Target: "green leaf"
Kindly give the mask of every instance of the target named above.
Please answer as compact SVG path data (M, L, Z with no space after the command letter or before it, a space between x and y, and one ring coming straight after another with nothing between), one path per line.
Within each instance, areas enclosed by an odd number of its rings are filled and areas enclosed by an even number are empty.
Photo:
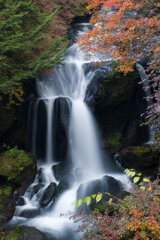
M91 202L91 198L92 197L88 196L84 198L83 197L83 201L87 204L87 207Z
M144 182L140 182L139 185L142 185L143 183Z
M128 175L129 176L134 177L136 173L131 171L130 171Z
M143 181L145 182L149 182L151 181L147 178L143 178Z
M93 199L98 195L94 194L90 196L93 198Z
M137 173L138 176L142 176L142 173Z
M101 200L103 196L103 194L101 193L99 193L96 198L96 202L102 201Z
M82 198L81 200L80 198L77 202L76 200L76 207L79 208L83 202Z
M134 177L133 180L134 183L137 183L140 179L140 177Z
M128 176L128 173L131 171L129 169L125 169L124 174L125 172Z

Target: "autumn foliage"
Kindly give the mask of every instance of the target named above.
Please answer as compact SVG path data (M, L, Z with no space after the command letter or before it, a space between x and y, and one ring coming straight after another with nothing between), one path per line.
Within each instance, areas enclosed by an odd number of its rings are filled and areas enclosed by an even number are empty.
M83 239L102 240L106 239L109 240L117 239L118 240L156 240L160 239L160 223L159 225L160 217L160 186L158 181L151 183L146 183L146 187L145 190L138 188L135 184L132 188L130 195L126 196L123 200L120 200L116 203L111 202L110 204L106 202L102 204L97 205L92 211L90 215L86 216L82 216L80 212L79 216L75 218L77 219L79 217L83 224L80 227L78 231L83 231L84 235Z
M92 15L90 22L92 29L84 34L78 42L80 46L88 52L94 52L99 51L102 55L103 60L108 56L119 62L119 70L125 73L133 70L133 66L136 61L141 58L159 53L160 47L159 49L160 14L160 4L153 0L86 0L88 4L87 8Z

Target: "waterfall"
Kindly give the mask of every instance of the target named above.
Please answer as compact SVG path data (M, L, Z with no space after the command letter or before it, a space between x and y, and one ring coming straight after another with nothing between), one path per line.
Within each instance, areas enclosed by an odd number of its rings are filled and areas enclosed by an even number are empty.
M145 96L147 104L148 107L152 105L153 103L153 99L151 97L151 92L149 84L147 80L147 77L144 69L143 66L138 63L136 63L136 67L138 71L141 78L142 85L144 89ZM149 138L147 142L144 144L153 144L154 137L155 133L154 129L150 126L150 123L148 126Z
M55 67L52 71L47 74L41 74L37 80L37 89L39 96L38 100L32 100L29 110L29 145L30 151L36 155L38 172L34 182L28 189L23 197L24 204L17 206L11 224L15 224L33 226L46 233L49 239L73 240L80 239L81 234L73 232L78 226L65 215L60 215L69 211L75 211L75 206L71 203L76 199L78 187L86 182L101 178L106 174L127 184L128 178L122 172L118 166L111 163L111 159L106 155L102 154L99 144L99 140L97 128L92 114L84 101L87 87L97 73L96 69L91 62L85 60L85 55L74 43L67 50L64 56L64 63ZM103 165L104 158L107 163Z

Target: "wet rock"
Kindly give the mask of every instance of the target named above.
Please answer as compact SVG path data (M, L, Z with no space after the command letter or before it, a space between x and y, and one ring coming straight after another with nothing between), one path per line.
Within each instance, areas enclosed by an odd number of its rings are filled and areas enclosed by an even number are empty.
M59 181L64 177L64 176L67 172L68 169L67 168L66 164L63 162L60 163L56 165L52 166L53 174L54 172L54 176L58 182Z
M107 69L101 67L100 69L100 67L94 71L94 75L91 82L89 84L87 88L86 94L85 97L85 102L86 102L90 105L92 105L94 102L94 98L98 92L100 83L103 82L101 81L107 77ZM90 68L87 69L86 67L85 72L89 72L94 67L90 67Z
M23 240L47 240L46 236L39 230L33 227L22 226L20 227L24 233L24 235Z
M72 174L68 174L65 176L64 177L59 183L57 187L58 194L60 194L64 192L65 191L70 188L74 181L74 175Z
M55 201L55 199L57 195L57 184L53 182L51 183L50 184L47 188L46 188L40 201L40 205L44 207L48 205L51 201Z
M44 184L38 183L40 184L38 184L34 186L33 187L31 191L31 198L36 194L38 193L40 189L44 187Z
M25 205L25 201L23 197L20 197L17 202L17 205L21 206Z
M38 193L39 190L43 187L44 187L44 184L38 184L33 187L34 194Z
M53 131L53 136L54 152L54 156L57 161L65 161L67 157L68 149L68 133L69 129L70 111L71 103L70 99L60 97L55 99L54 106L53 120L54 124Z
M38 171L37 176L38 178L38 182L41 183L43 182L43 169L41 167Z
M4 231L2 232L0 232L0 239L4 239L7 240L11 239L20 240L48 240L48 238L39 230L33 227L23 226L17 227L4 229Z
M115 196L117 196L122 190L122 186L120 182L114 178L106 175L103 178L87 182L81 184L79 187L77 191L77 199L81 199L87 196L91 196L92 194L96 194L99 192L103 193L107 192ZM102 200L103 201L109 200L110 196L106 194L104 194ZM87 209L86 204L82 204L82 209L85 210ZM95 205L96 202L95 199L92 199L92 205Z
M21 212L19 216L27 218L33 218L39 215L40 213L40 209L36 209L38 208L34 209L26 209Z

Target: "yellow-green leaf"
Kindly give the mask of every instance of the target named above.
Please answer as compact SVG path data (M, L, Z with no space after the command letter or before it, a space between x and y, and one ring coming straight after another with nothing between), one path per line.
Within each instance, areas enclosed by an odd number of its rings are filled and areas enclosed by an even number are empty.
M84 198L83 197L83 201L87 204L87 207L91 202L91 198L92 197L88 196Z
M77 202L76 200L76 206L77 208L80 207L83 202L82 198L81 200L80 198Z
M94 199L96 196L96 194L91 195L92 198Z
M134 177L133 180L134 183L137 183L140 179L140 177Z
M102 193L99 193L96 198L96 202L98 202L102 199L103 195Z
M109 204L111 204L113 200L111 197L109 200Z
M145 182L149 182L151 181L147 178L143 178L143 181Z
M144 188L146 187L142 186L139 188L144 191L146 189Z

